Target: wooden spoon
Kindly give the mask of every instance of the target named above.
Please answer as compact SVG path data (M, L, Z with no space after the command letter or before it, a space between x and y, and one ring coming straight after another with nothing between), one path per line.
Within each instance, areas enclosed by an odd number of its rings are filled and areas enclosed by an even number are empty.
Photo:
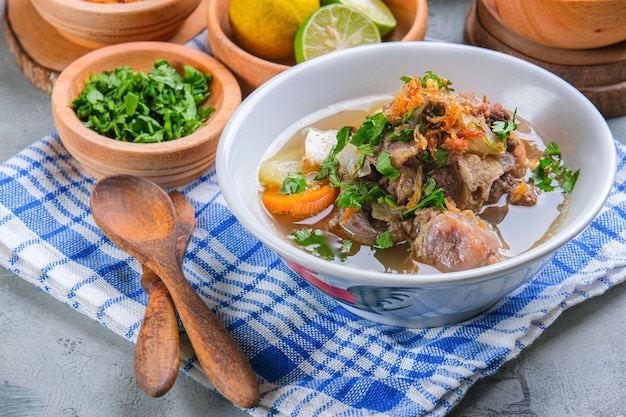
M159 397L165 394L174 384L180 367L180 342L178 325L174 303L166 287L157 275L149 267L143 266L141 285L148 295L148 301L142 324L139 331L135 352L134 366L136 378L139 386L149 395L153 397ZM177 244L176 251L177 259L182 263L192 233L195 226L195 215L194 208L184 196L178 191L171 191L168 196L172 199L178 220Z
M259 403L259 388L256 375L240 348L186 279L176 255L177 230L179 226L172 201L160 187L149 181L138 177L126 175L104 177L94 186L90 201L92 215L96 223L111 240L157 274L165 284L175 304L196 355L207 377L218 391L237 406L250 409Z

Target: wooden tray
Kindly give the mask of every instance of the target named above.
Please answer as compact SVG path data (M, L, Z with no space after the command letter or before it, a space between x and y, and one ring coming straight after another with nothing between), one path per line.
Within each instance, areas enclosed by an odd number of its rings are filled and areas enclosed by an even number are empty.
M3 16L4 32L10 52L13 54L22 73L38 88L50 94L55 81L62 70L73 61L91 50L75 44L63 37L39 15L30 0L5 0ZM178 34L169 41L174 43L183 44L189 41L206 27L206 9L209 0L203 0L198 7L187 20Z
M568 50L549 47L521 38L508 29L499 18L497 8L492 0L474 0L467 14L464 32L465 43L495 50L521 58L544 68L558 75L580 90L600 111L607 118L626 115L626 42L603 48L582 50Z

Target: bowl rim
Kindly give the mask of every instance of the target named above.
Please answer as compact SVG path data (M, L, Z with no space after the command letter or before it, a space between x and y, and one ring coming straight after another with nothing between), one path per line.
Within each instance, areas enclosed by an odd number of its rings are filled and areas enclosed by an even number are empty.
M404 38L418 39L423 40L425 37L427 29L428 17L428 7L427 0L416 0L418 3L417 15L416 13L413 23L405 35Z
M64 119L67 126L71 123L72 129L83 139L101 148L113 151L140 155L148 152L155 155L168 153L184 148L192 147L211 139L213 135L206 135L207 130L224 128L217 124L226 124L228 118L236 109L242 101L241 91L238 82L228 68L215 58L201 51L182 45L167 42L155 41L139 41L112 45L97 49L86 54L74 61L63 70L55 82L51 95L53 110L57 118ZM119 141L100 134L84 126L70 106L68 90L75 80L76 72L80 69L88 67L92 63L121 52L130 53L134 51L156 53L163 51L191 58L195 61L203 62L209 70L214 79L218 79L224 90L222 103L209 118L205 125L200 127L191 134L174 140L155 143L139 143Z
M390 42L347 49L313 59L293 67L271 79L248 96L230 118L222 133L217 149L216 168L217 179L228 207L242 225L253 235L280 256L303 266L315 272L376 285L420 287L443 286L462 283L467 284L492 279L536 261L550 257L558 249L573 239L585 229L602 209L611 191L616 173L617 157L616 152L608 152L608 146L614 147L613 136L606 121L594 105L577 89L556 75L536 65L522 59L496 51L469 45L430 41L428 42ZM608 159L603 164L608 180L598 185L598 197L587 211L579 216L576 222L545 242L509 259L490 265L463 271L436 273L399 274L359 269L353 266L341 265L320 259L291 245L273 233L267 233L267 228L255 220L246 217L224 185L228 183L228 152L234 138L232 131L248 110L265 97L274 87L302 72L309 72L331 60L340 59L349 60L352 55L371 54L382 48L397 48L403 53L416 53L422 49L440 49L444 51L471 50L477 54L511 62L537 72L559 84L581 100L589 117L593 117L595 122L602 131L598 133L598 137L602 137Z
M175 7L180 3L195 3L200 4L201 0L156 0L142 1L142 0L119 3L104 3L92 1L39 0L31 0L38 9L47 2L52 9L56 9L55 16L62 16L65 11L70 10L83 14L92 14L97 13L100 18L113 18L118 19L125 16L129 19L133 20L137 20L137 14L154 13L161 9L165 9Z

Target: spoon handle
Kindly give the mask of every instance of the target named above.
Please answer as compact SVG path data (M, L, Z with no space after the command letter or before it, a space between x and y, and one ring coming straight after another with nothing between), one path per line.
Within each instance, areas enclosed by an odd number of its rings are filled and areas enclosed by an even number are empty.
M149 269L144 266L141 282L149 297L142 324L139 331L135 350L134 365L135 375L139 386L149 395L153 397L159 397L166 393L173 385L177 377L180 366L180 342L179 331L174 304L167 289L157 275Z
M149 265L161 278L167 287L172 297L196 355L207 377L218 391L227 399L236 405L245 408L251 408L257 405L259 400L259 389L256 375L242 351L232 337L205 303L184 276L180 266L173 263L161 262L155 259L154 265Z
M148 301L142 324L139 331L135 351L134 369L138 385L149 395L153 397L159 397L166 393L173 385L177 377L180 366L180 339L175 307L168 290L158 276L150 269L144 266L140 283L148 295ZM183 194L174 190L169 193L178 219L176 246L176 257L182 262L195 226L195 212L193 207Z

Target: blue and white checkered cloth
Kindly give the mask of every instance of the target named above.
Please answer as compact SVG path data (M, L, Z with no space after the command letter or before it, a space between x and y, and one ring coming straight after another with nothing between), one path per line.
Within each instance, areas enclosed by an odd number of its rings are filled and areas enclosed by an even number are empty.
M552 261L533 281L508 296L484 314L461 324L429 329L406 329L377 324L350 314L297 276L272 252L247 232L232 215L221 196L214 169L180 190L193 204L198 222L183 265L186 276L238 342L261 380L261 404L248 412L255 416L443 416L457 404L477 380L493 373L528 346L567 308L604 292L626 278L626 146L615 143L620 163L611 196L598 217L579 237L558 251ZM102 235L89 213L89 194L95 182L68 153L54 133L23 150L0 167L0 264L29 282L134 343L148 299L140 285L141 265ZM183 370L211 387L196 365L193 352L186 346L183 352Z

